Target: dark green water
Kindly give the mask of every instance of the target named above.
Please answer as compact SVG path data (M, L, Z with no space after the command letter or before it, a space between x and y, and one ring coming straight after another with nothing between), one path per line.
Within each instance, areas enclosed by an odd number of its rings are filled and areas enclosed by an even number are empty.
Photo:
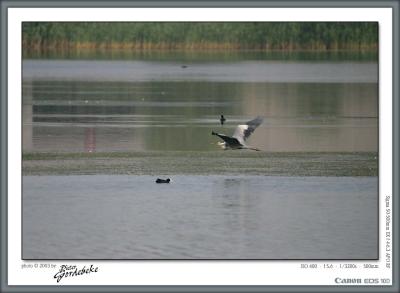
M23 53L25 59L49 59L58 60L62 59L75 60L83 59L86 60L133 60L156 61L175 61L191 63L194 62L227 62L248 60L259 61L264 61L268 60L273 61L279 60L292 61L311 61L309 62L319 61L344 62L342 61L357 62L377 62L378 58L377 52L373 51L329 51L325 52L321 51L267 51L250 50L240 51L236 50L226 51L222 50L194 51L168 51L158 50L141 51L118 49L81 49L77 50L41 50L25 50Z

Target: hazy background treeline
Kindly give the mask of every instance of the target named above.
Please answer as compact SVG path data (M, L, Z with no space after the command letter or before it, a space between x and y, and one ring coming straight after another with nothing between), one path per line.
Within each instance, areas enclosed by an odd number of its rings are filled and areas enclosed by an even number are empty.
M378 46L378 23L364 22L234 22L227 23L185 22L120 23L76 22L24 22L23 27L23 42L24 50L68 49L80 49L85 48L92 49L121 48L140 50L151 50L156 49L175 50L220 49L291 50L376 50Z

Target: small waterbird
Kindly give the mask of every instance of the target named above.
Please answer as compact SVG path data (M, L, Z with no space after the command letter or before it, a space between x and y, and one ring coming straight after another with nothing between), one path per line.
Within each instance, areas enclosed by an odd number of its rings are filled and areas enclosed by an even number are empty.
M156 183L170 183L170 178L165 179L161 179L159 177L156 181Z
M259 116L243 125L238 125L232 137L212 131L212 135L215 135L221 138L225 142L218 142L219 145L226 150L229 149L248 149L257 151L261 151L259 149L250 147L245 144L245 142L254 131L263 121L262 117Z
M220 121L221 125L223 125L226 120L224 116L222 115L221 114Z

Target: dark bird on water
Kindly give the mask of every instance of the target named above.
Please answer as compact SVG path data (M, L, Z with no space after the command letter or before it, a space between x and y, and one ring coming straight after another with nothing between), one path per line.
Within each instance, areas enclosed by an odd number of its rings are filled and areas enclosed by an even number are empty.
M189 66L185 65L181 65L181 68L187 68Z
M226 120L224 116L222 115L221 114L220 121L221 125L223 125Z
M170 179L169 178L165 179L160 179L159 177L156 181L156 183L170 183Z
M250 147L245 144L245 142L254 131L263 121L262 117L259 116L243 125L238 125L232 137L212 131L212 135L215 135L221 138L225 142L221 142L217 143L223 148L225 149L247 149L259 151L259 149Z

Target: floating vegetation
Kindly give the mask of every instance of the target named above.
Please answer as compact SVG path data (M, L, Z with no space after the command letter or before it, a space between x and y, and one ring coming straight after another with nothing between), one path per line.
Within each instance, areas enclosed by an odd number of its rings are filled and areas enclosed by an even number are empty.
M250 175L287 176L378 176L378 163L377 152L359 152L355 153L349 152L336 153L326 152L254 152L237 150L239 151L194 152L186 151L156 152L115 152L73 153L39 152L23 154L23 175L61 175L118 174L141 175L177 174L188 175L237 175L241 174Z

